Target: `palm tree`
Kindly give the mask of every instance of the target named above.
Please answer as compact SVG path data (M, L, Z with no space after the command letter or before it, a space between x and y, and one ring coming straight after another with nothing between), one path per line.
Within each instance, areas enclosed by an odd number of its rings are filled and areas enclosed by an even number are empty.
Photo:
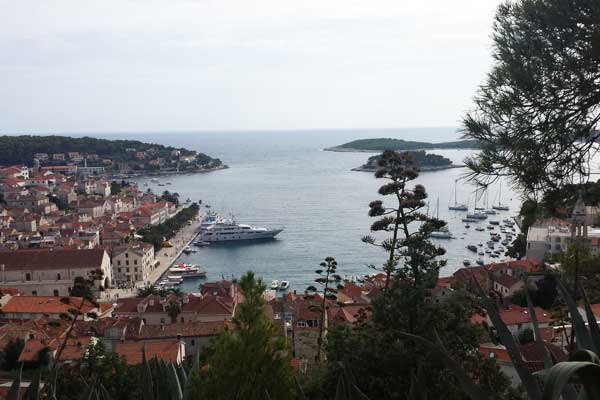
M178 315L181 313L182 309L181 310L181 305L177 300L173 299L168 302L168 303L166 307L166 311L170 318L172 323L176 323Z

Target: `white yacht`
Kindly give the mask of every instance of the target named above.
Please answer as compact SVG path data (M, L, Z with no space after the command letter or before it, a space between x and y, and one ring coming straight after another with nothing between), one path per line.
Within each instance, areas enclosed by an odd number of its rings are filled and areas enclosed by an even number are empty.
M272 290L276 290L279 289L280 284L279 280L273 280L271 284L271 288Z
M194 265L184 264L186 263L181 263L177 265L172 267L168 269L169 276L177 276L182 278L205 277L207 272L201 270L198 266Z
M282 229L270 229L241 224L236 223L233 219L229 220L225 219L217 219L215 222L205 227L205 228L200 234L201 241L210 242L239 241L244 240L271 239L284 230Z

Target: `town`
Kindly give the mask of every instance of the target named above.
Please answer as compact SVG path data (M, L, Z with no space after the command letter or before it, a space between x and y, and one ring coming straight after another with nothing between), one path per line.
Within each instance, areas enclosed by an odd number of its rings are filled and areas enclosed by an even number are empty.
M141 363L143 350L148 358L157 357L169 362L182 363L186 357L203 352L223 329L231 329L239 306L245 299L236 280L222 280L203 283L195 293L151 290L152 286L168 268L199 230L202 214L196 210L181 230L187 234L178 247L159 257L163 241L176 240L182 232L154 243L145 242L139 231L167 222L188 208L167 193L161 196L124 181L109 180L104 171L85 166L86 155L68 154L36 154L32 167L13 165L0 169L0 301L1 307L0 348L9 349L21 342L16 360L5 359L5 367L21 362L31 366L41 362L41 350L50 349L50 357L56 356L66 337L66 344L55 363L78 363L84 361L89 346L101 340L106 349L125 357L128 363ZM544 272L558 268L555 255L566 251L575 237L586 236L595 244L598 230L592 227L598 216L598 208L586 206L580 197L569 219L546 218L535 221L528 230L525 258L486 265L460 268L453 275L440 278L431 292L432 301L443 303L458 289L474 291L475 285L498 297L501 318L521 345L523 359L534 368L542 363L540 342L524 339L531 336L532 324L531 314L520 299L526 284L523 278L530 275L528 286L545 279ZM318 360L320 333L326 336L329 327L341 324L350 327L371 315L371 302L383 293L387 276L381 273L368 275L358 281L344 282L334 300L324 298L317 291L289 292L278 298L266 291L264 313L278 329L276 335L289 343L293 356L293 364L300 373L308 373ZM536 305L535 312L545 345L559 361L567 357L571 324ZM494 359L516 387L521 383L504 346L495 339L494 324L484 310L470 319L485 329L479 347L482 356ZM40 166L45 157L73 161L64 165ZM327 304L325 319L315 309L323 300ZM592 307L600 319L600 303ZM64 316L77 320L73 327Z

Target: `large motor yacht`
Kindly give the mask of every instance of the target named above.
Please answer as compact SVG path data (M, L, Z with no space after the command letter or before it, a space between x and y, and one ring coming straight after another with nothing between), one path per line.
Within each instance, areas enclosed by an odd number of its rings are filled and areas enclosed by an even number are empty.
M241 241L242 240L271 239L284 230L282 229L270 229L235 223L237 222L233 219L218 219L218 220L204 228L200 235L201 240L207 242Z

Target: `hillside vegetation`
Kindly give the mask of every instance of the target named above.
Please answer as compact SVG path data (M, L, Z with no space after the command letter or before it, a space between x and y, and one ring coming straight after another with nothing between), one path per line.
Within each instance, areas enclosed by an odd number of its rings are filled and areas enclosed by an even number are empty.
M374 151L395 150L399 151L414 150L437 149L472 149L481 147L479 141L475 140L464 140L448 142L436 143L412 141L408 141L400 139L386 138L376 138L372 139L365 139L355 140L326 150L334 150L349 151L353 150L370 151Z
M90 137L42 136L20 135L22 136L0 136L0 164L8 165L15 164L32 164L34 153L59 153L78 152L84 154L95 154L102 158L109 158L114 161L126 161L134 159L134 154L126 149L134 149L139 152L149 152L153 158L161 158L170 159L172 150L179 150L181 156L187 156L197 154L194 151L156 144L146 143L135 140L115 140L99 139ZM215 160L204 153L198 153L197 160L203 164Z
M410 151L410 153L419 167L424 170L431 169L440 169L444 167L451 167L453 164L451 160L447 158L437 154L426 153L425 151ZM356 170L376 170L378 166L378 162L381 158L381 155L376 155L368 158L367 162Z

